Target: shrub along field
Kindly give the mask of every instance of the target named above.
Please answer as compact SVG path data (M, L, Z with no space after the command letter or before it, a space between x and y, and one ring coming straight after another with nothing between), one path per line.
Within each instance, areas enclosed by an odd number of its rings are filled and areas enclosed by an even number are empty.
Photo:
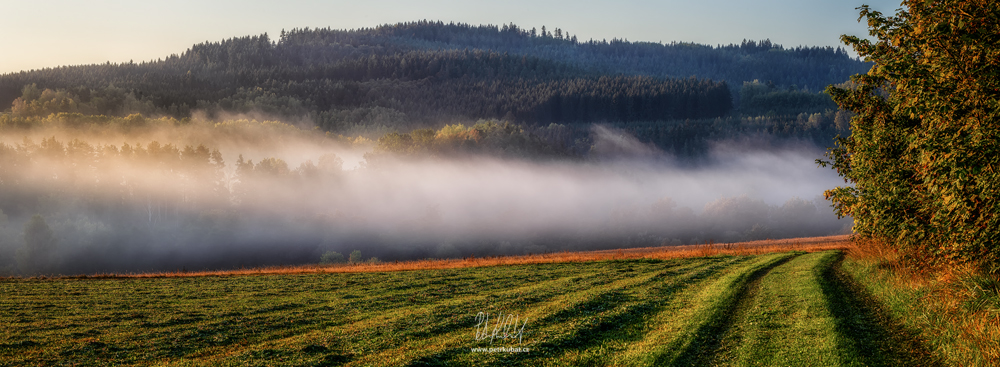
M0 279L0 326L0 365L424 365L428 364L581 365L932 365L937 362L902 328L893 325L839 270L841 251L712 256L671 259L639 259L514 265L388 272L144 278L79 279Z

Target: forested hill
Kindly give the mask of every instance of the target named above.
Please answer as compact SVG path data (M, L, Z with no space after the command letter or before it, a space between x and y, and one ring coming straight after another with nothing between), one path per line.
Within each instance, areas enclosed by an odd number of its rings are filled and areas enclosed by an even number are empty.
M246 111L252 109L287 115L313 113L331 129L352 110L364 107L370 115L377 106L384 119L424 120L444 117L507 118L521 122L621 121L703 118L726 115L732 107L730 91L751 80L769 81L778 87L819 90L827 85L845 81L849 75L864 71L865 66L836 48L783 48L767 41L717 47L689 44L661 44L618 40L582 42L559 29L525 30L514 25L482 26L435 22L415 22L357 30L293 29L274 42L265 34L196 45L182 54L151 62L63 67L2 75L0 79L0 105L8 106L24 93L23 88L33 83L40 89L63 89L75 96L72 101L98 113L157 112L182 117L194 109ZM73 109L73 102L61 108ZM53 112L23 110L19 112Z
M466 24L421 21L349 31L326 29L295 29L282 35L283 43L299 45L331 44L372 45L389 49L403 47L415 49L485 49L513 54L534 56L548 60L558 60L596 73L609 74L643 75L661 77L686 78L691 76L726 82L737 88L745 81L759 80L763 82L769 81L780 87L818 91L825 89L827 85L845 82L851 75L866 72L871 65L851 58L843 48L819 47L799 47L787 49L768 40L758 42L744 40L739 44L713 46L689 43L673 43L632 42L620 39L604 40L582 40L560 29L523 29L513 24L499 26L489 25L473 26Z
M415 22L355 30L291 29L275 41L265 34L197 44L180 54L149 62L69 66L0 75L0 106L10 106L7 118L29 118L63 112L96 115L124 116L135 113L185 118L200 110L212 118L222 113L258 113L268 117L311 121L326 131L375 137L390 131L437 128L451 122L497 119L532 126L563 124L574 130L572 141L586 135L587 126L594 122L616 124L638 135L631 126L644 126L648 141L670 151L692 146L692 141L731 135L745 124L738 119L765 115L769 120L753 122L759 132L779 131L825 143L837 133L833 127L836 107L827 95L816 92L828 85L843 82L852 74L863 72L868 67L837 48L784 48L766 41L716 47L683 43L663 44L620 40L582 41L559 29L524 30L515 25L485 26L435 22ZM726 131L688 124L682 140L671 123L666 131L656 121L709 121L721 117L735 120L726 123Z

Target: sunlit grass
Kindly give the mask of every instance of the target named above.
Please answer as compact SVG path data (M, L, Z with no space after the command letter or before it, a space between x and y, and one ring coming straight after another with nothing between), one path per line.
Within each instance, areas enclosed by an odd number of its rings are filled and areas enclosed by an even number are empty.
M917 333L934 355L950 364L968 366L1000 366L1000 279L974 272L970 267L955 266L918 270L905 264L902 260L902 255L893 248L877 242L864 242L850 249L842 268L862 288L871 294L875 302L884 305L887 315L899 321L912 332Z
M835 365L894 364L910 361L905 342L886 337L887 357L874 357L856 345L885 334L888 327L869 319L872 312L834 272L841 251L752 253L766 247L745 244L694 247L689 251L718 252L723 254L656 259L654 249L577 253L574 261L554 262L541 256L521 259L527 263L502 265L487 259L464 259L465 267L388 272L360 271L341 273L293 273L244 276L221 275L0 280L0 322L6 332L0 336L0 362L12 365L389 365L620 365ZM523 328L517 338L477 338L477 313L491 314L490 337L500 314L516 315ZM474 348L522 348L528 352L489 352ZM854 319L865 320L872 331L859 330L849 324ZM611 260L583 261L583 256L611 256ZM744 255L730 255L723 251L746 251Z

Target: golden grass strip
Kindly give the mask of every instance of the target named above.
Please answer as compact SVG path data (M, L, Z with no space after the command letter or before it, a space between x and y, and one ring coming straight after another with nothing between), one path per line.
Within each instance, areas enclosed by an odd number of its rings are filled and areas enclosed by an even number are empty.
M64 279L150 278L262 275L288 274L347 273L383 272L515 265L636 259L669 259L725 255L756 255L776 252L793 251L814 252L830 250L845 250L850 248L852 243L849 235L814 237L729 243L710 243L695 245L649 247L607 250L563 252L512 256L485 257L481 258L474 256L462 259L438 259L374 263L336 264L317 264L221 270L136 273L111 273L87 275L48 277L35 277L41 279L55 278Z

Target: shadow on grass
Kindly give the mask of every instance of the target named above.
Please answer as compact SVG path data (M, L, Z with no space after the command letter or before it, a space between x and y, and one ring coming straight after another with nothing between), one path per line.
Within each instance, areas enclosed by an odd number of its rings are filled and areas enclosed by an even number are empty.
M934 358L924 344L916 337L916 333L907 329L892 319L867 292L848 275L843 272L840 266L844 256L842 252L840 255L829 258L828 262L817 267L821 287L825 297L828 309L835 319L836 331L838 335L837 344L841 360L846 365L855 364L869 366L943 366L944 364Z
M732 328L741 312L739 308L747 306L760 287L761 279L773 269L801 255L797 254L792 256L785 257L751 273L735 285L741 288L734 296L724 301L723 305L710 316L709 321L698 328L687 347L674 358L670 358L670 355L663 355L655 361L654 365L694 366L709 365L714 365L713 361L722 347L721 343L727 331Z
M532 353L519 353L505 354L489 364L518 366L539 364L538 359L553 358L568 350L582 350L601 344L610 338L639 340L642 336L641 330L628 330L645 322L648 317L657 313L677 292L719 272L725 268L745 261L745 259L729 264L725 262L726 258L716 258L710 260L684 277L685 281L674 282L651 288L644 301L638 302L611 315L588 318L565 336L531 345ZM636 300L617 289L608 290L573 308L560 311L544 318L532 326L556 323L577 318L594 310L612 310ZM409 366L423 366L447 364L459 356L469 352L469 347L451 348L439 354L418 359L410 363ZM658 276L650 279L647 283L660 281ZM617 333L627 329L624 335Z

